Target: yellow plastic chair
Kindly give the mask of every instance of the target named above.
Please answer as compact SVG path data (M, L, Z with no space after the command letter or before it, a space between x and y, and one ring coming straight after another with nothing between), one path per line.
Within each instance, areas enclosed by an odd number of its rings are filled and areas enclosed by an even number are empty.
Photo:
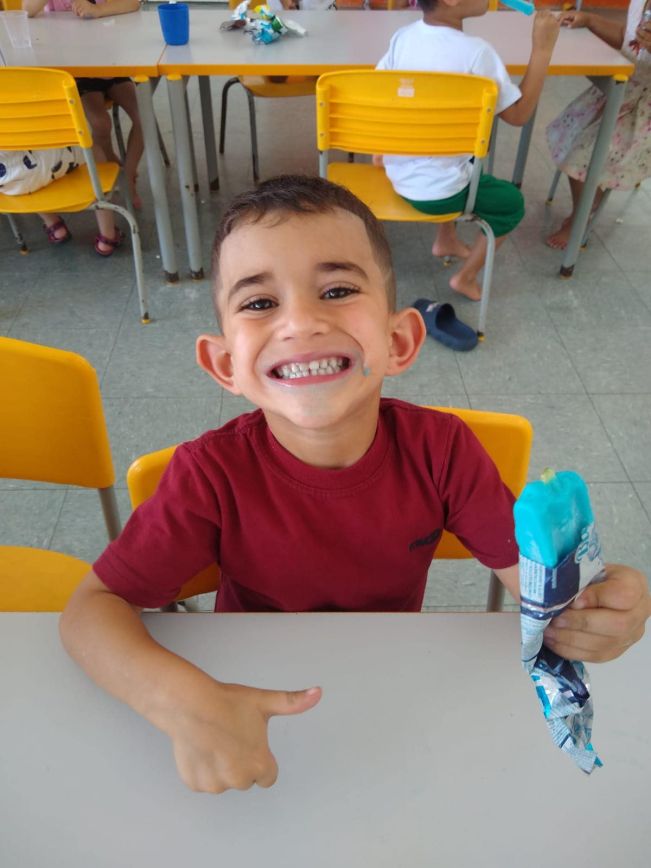
M482 163L488 149L498 90L494 80L477 76L450 73L356 70L323 74L317 82L317 143L320 155L320 175L348 188L368 205L375 215L382 220L432 223L472 221L477 223L488 239L477 334L483 339L492 277L495 241L491 227L473 212ZM426 215L414 208L395 192L383 168L369 163L329 162L329 151L334 149L351 153L441 157L459 155L473 155L474 159L470 188L465 210L444 215Z
M224 154L228 98L228 94L232 86L239 84L243 86L248 102L253 178L256 185L259 180L259 161L255 103L255 98L282 98L308 96L314 96L317 78L313 76L261 76L247 75L230 78L225 84L222 90L219 147L219 153ZM240 0L229 0L229 8L233 9L239 4Z
M2 443L0 450L0 477L98 489L109 539L115 539L120 531L120 521L113 487L115 478L97 375L89 363L75 353L2 337L0 341L0 428ZM37 548L2 545L0 549L0 611L61 611L77 585L91 568L90 564L69 555Z
M515 496L519 495L526 481L532 438L532 428L528 420L519 416L492 412L442 407L430 408L457 415L470 427L495 463L502 479ZM138 457L131 465L127 473L127 484L134 509L154 493L162 475L177 447L173 446ZM176 599L183 600L200 593L207 593L218 589L220 572L217 565L213 564L199 573L185 584ZM444 531L435 554L435 559L464 559L473 558L471 554L453 534ZM491 571L486 611L499 611L503 605L504 588L495 574Z
M78 146L83 149L85 164L34 193L11 196L0 193L0 212L9 216L16 239L24 253L27 248L10 215L43 212L72 212L107 209L122 215L130 227L135 271L142 323L149 322L146 287L144 282L139 231L135 218L125 209L109 201L107 197L114 189L120 170L117 163L96 163L92 151L92 140L74 78L60 69L0 68L0 150L48 149Z
M0 11L13 11L22 9L22 0L0 0Z
M515 497L519 496L526 482L533 434L532 426L526 418L516 415L459 408L433 407L431 409L454 414L463 420L473 432L493 460L503 481ZM435 554L435 559L466 559L473 557L454 534L444 531ZM495 574L491 570L486 611L498 611L502 609L504 594L504 587Z
M127 482L131 503L134 509L147 499L155 492L159 481L177 447L173 446L164 449L143 455L134 460L127 472ZM176 599L180 601L199 594L208 593L218 590L220 579L220 571L217 564L212 564L203 570L183 585Z

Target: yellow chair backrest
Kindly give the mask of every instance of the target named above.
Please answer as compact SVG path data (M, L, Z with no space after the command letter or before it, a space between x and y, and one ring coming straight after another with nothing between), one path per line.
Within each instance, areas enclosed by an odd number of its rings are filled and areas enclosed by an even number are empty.
M113 488L115 476L96 372L87 361L75 353L2 337L0 343L0 477L96 488L99 492L109 539L114 539L120 533L120 521ZM0 611L61 611L77 585L90 570L90 564L70 555L32 547L0 545Z
M528 420L519 416L493 412L440 407L432 407L437 410L456 414L468 425L494 461L502 479L516 497L526 482L532 438L532 429ZM133 508L135 508L154 493L160 479L177 446L173 446L137 458L130 467L127 474L127 483ZM219 567L211 565L185 584L177 598L181 600L193 595L216 590L219 584ZM437 559L463 559L473 557L454 534L444 531L435 555Z
M317 82L317 145L320 152L335 149L355 153L417 155L423 156L469 154L481 159L487 154L498 90L494 80L472 75L444 73L355 70L323 74Z
M158 483L174 453L176 446L172 446L158 451L146 454L134 460L127 472L127 484L132 505L134 509L151 496L156 490ZM203 570L183 585L176 599L183 600L198 594L213 592L219 588L220 570L216 564L212 564Z
M86 360L75 353L3 337L0 341L0 429L2 440L0 452L0 477L88 487L103 488L113 485L115 476L96 372Z
M68 73L60 70L13 67L0 69L0 150L13 150L59 148L76 145L86 148L92 148L92 140L74 78Z
M473 432L493 460L503 481L516 498L524 486L527 476L533 432L530 422L524 417L508 414L459 408L433 407L435 410L452 413L461 418ZM473 557L470 553L454 535L444 531L435 555L437 559L461 559Z

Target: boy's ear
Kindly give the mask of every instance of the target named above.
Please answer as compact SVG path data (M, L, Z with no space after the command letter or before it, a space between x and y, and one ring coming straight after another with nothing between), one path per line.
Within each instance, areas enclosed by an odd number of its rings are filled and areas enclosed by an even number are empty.
M210 335L205 334L198 337L196 343L196 360L200 367L205 371L225 389L236 395L242 394L235 381L231 355L228 349L224 336Z
M410 368L417 358L426 336L425 324L419 312L413 308L406 308L392 315L393 321L390 336L390 355L386 375L391 376L400 375Z

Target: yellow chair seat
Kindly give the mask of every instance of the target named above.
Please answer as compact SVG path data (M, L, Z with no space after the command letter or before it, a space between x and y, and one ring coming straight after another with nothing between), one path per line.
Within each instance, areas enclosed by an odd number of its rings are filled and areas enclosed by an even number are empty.
M337 162L328 165L327 174L328 179L347 188L363 201L378 218L389 221L412 222L428 222L437 223L448 222L461 216L463 212L455 212L443 215L429 215L417 210L396 193L383 168L370 164Z
M0 194L0 213L21 213L74 212L84 210L94 203L96 199L86 165L81 165L68 174L33 193L11 196ZM113 188L121 168L115 163L101 163L97 165L100 182L104 193L109 193Z
M72 556L48 550L26 547L0 546L0 597L2 601L2 610L10 612L59 612L63 610L72 593L91 568L91 564Z
M283 81L274 82L267 76L240 76L238 81L256 97L263 97L278 98L296 96L312 96L315 92L317 77L303 76L289 76Z

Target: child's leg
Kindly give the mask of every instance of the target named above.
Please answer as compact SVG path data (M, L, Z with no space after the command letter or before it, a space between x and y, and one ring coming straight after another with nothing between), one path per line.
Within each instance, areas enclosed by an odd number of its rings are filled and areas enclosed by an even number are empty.
M95 242L95 249L101 255L106 256L110 256L119 242L121 237L119 231L116 227L113 212L109 210L96 210L96 216L99 232Z
M85 113L93 134L93 142L100 147L104 155L104 160L119 163L120 159L113 150L112 135L112 121L106 107L104 94L98 91L94 91L83 94L82 101Z
M439 257L453 256L465 259L470 255L470 248L458 238L456 230L456 224L452 222L438 224L435 239L433 243L432 250L433 255Z
M569 176L568 178L572 199L572 212L562 223L560 227L546 239L546 244L554 249L564 250L567 245L571 233L574 216L576 212L581 194L585 183ZM591 211L596 210L605 192L599 187L596 192Z
M52 213L39 213L38 215L43 222L50 243L59 244L68 241L71 237L70 233L64 221L59 215Z
M476 240L471 249L468 257L460 270L450 278L449 285L454 290L474 301L480 301L482 293L481 285L478 280L478 274L484 264L486 256L487 244L485 235L480 231ZM495 238L495 250L500 247L506 236Z
M131 80L112 85L108 92L111 99L127 112L132 124L127 143L124 169L127 180L130 185L131 194L134 205L138 209L142 207L142 202L136 191L136 183L138 166L144 150L144 142L142 128L138 110L135 86Z

